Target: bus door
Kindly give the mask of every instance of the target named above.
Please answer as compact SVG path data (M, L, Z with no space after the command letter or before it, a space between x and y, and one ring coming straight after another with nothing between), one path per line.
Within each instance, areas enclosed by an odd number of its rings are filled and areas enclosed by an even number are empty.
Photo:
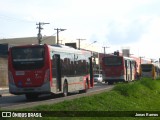
M129 66L130 71L130 78L128 78L132 81L133 76L132 78L133 69L132 66L133 68L132 63L132 61L129 61L130 65L129 63L130 67Z
M126 80L125 81L129 80L128 79L128 75L127 77L128 73L127 66L128 68L127 60L125 60L125 69L126 77L125 75Z
M61 83L61 68L60 55L58 54L56 54L54 55L55 61L56 75L56 86L58 91L59 91L63 90L61 88L62 81Z
M89 63L90 67L89 65L90 73L90 84L92 88L94 84L93 81L93 70L92 57L90 57L89 59L90 65Z

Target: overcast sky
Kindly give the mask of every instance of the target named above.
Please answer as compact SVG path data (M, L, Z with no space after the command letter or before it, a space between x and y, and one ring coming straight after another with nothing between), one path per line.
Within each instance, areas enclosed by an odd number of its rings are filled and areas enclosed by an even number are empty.
M160 58L160 6L160 0L0 0L0 39L6 38L29 37L37 36L38 31L36 23L41 22L51 23L43 26L42 35L50 36L51 35L56 35L54 28L63 28L68 30L59 33L60 37L63 41L63 43L68 42L78 42L76 39L80 38L85 40L81 42L81 47L90 49L95 47L96 51L103 52L103 46L110 46L106 50L107 54L117 50L121 51L122 48L129 48L132 54L136 56L145 56L145 58L149 58L156 59ZM95 40L97 43L92 44Z

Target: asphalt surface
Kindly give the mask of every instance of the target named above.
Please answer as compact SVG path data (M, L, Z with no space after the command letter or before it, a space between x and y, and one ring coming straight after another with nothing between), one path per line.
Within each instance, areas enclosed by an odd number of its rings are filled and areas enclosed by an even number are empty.
M69 100L85 96L87 96L100 93L104 91L111 90L113 87L113 85L108 85L104 83L98 83L100 84L95 84L94 88L89 89L87 92L88 93L80 94L77 92L70 93L69 96L65 97L62 97L62 96L58 94L59 95L50 96L52 95L43 95L38 98L39 99L28 101L25 97L25 95L14 95L10 94L8 88L2 89L1 88L2 97L0 97L0 108L3 109L8 110L15 109L26 108L44 104L51 104L61 102L65 100Z

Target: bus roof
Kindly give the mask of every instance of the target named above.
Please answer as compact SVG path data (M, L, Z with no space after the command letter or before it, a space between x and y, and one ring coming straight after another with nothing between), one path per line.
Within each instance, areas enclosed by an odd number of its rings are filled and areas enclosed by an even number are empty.
M91 52L90 52L86 50L80 50L73 48L69 46L61 45L56 45L58 44L52 45L42 44L38 45L40 44L29 44L27 45L23 45L10 47L13 48L22 47L37 46L45 46L46 45L47 46L54 51L63 52L65 52L77 54L87 54L91 56Z
M123 58L125 59L135 61L136 61L134 58L126 57Z
M123 56L111 55L106 55L108 56L104 56L103 58L108 57L119 57L123 58L127 60L136 61L134 58L127 57Z
M159 66L157 64L151 63L143 63L140 65L148 65Z
M91 55L91 52L90 52L86 50L79 50L68 46L62 45L48 45L50 48L51 49L54 51L65 52L77 54L86 54Z

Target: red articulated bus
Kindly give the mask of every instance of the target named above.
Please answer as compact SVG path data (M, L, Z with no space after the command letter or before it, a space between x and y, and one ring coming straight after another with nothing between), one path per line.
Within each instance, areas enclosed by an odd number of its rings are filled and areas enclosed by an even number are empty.
M115 82L121 82L128 81L128 82L136 79L137 73L137 68L136 61L132 58L116 55L107 55L102 58L102 72L103 80L109 84L113 84Z
M33 99L37 98L40 94L57 93L61 93L64 95L62 96L67 96L68 92L77 91L82 92L86 92L88 88L92 88L94 84L93 81L93 76L92 61L91 52L86 51L82 50L78 50L67 46L56 45L52 45L54 46L43 44L45 45L34 45L16 46L9 48L8 65L9 88L10 93L16 95L25 94L26 98L29 99Z

